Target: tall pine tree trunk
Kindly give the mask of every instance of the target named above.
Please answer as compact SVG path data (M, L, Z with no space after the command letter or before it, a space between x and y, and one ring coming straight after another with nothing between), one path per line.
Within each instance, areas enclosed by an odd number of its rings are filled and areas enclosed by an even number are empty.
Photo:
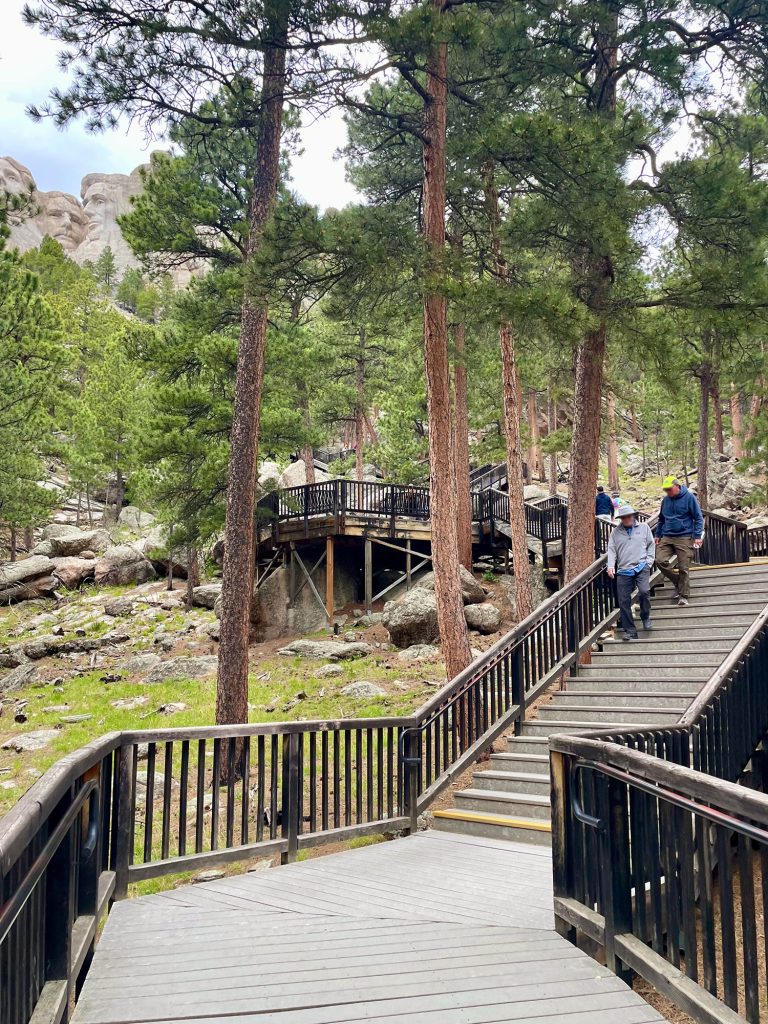
M723 453L725 445L721 397L720 392L719 382L716 374L714 374L710 391L713 410L714 428L714 436L715 450L719 453Z
M355 364L355 391L356 395L355 416L355 474L358 482L362 482L364 475L364 449L366 428L365 421L365 331L360 329L360 352Z
M465 620L458 562L457 500L451 453L452 439L447 309L446 297L433 286L424 292L424 350L429 430L430 487L432 551L438 623L448 678L453 677L472 660ZM423 184L423 232L431 266L429 274L439 280L444 267L445 249L447 76L448 63L447 43L437 41L428 52L424 107ZM433 0L436 11L444 17L443 0Z
M636 443L640 443L643 441L643 437L637 417L636 411L634 407L630 407L631 429L633 439Z
M538 409L537 394L534 388L529 388L527 395L527 408L530 439L528 459L531 476L546 481L540 447L540 433L538 421Z
M609 390L607 398L608 442L607 450L608 456L608 486L611 491L619 491L618 447L617 432L616 401L613 392Z
M199 568L199 557L197 548L191 543L187 549L187 574L185 603L187 608L191 609L193 605L194 594L194 590L199 584L200 577Z
M230 439L222 594L222 609L217 692L216 721L220 724L246 722L248 717L248 649L254 566L254 518L261 405L264 374L264 358L268 313L265 299L254 299L253 283L249 279L250 265L261 247L263 234L275 206L279 179L282 121L285 86L288 0L274 0L270 22L271 38L265 51L261 100L258 119L257 152L248 215L248 235L245 262L245 286L242 310L233 417Z
M743 439L742 404L741 394L736 389L733 383L731 385L730 407L732 442L732 455L739 459L743 457Z
M518 366L510 323L502 317L499 327L499 335L502 375L502 397L506 447L508 497L511 543L515 581L516 611L518 621L527 617L533 611L533 601L525 519L524 496L524 481L521 436L521 410ZM499 202L494 180L493 165L489 162L484 169L484 186L496 280L501 287L508 282L508 267L501 248Z
M600 253L590 249L578 269L587 303L596 323L577 348L576 362L571 467L569 482L569 504L566 536L565 579L569 581L590 565L594 558L594 496L599 467L600 443L601 399L608 320L612 298L613 268L609 252ZM615 120L618 17L618 7L604 2L600 10L600 21L595 32L595 73L592 116L610 120Z
M472 503L470 479L470 469L467 373L465 354L466 331L464 323L457 323L453 328L454 361L453 366L454 393L453 414L453 445L454 471L457 493L457 514L458 554L460 563L471 571L473 562L472 553Z
M703 363L700 367L699 372L700 394L697 463L697 495L702 510L706 510L708 506L708 456L709 434L709 405L712 383L712 368L710 363Z
M558 475L557 454L555 451L551 451L549 457L549 493L553 496L557 494ZM552 397L551 391L549 391L547 411L548 419L548 435L557 430L557 410L556 405Z

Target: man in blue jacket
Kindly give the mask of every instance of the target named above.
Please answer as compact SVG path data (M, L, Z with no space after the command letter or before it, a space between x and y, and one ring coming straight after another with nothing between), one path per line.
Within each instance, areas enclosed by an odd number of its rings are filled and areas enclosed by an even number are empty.
M604 515L612 519L614 514L614 506L610 496L604 490L603 486L598 486L597 489L595 512L596 516Z
M672 601L681 607L689 605L690 591L689 570L694 550L701 548L704 522L702 513L696 497L674 477L667 476L662 485L666 495L662 501L655 532L657 548L656 563L661 572L676 586ZM677 567L671 567L671 559L677 555Z

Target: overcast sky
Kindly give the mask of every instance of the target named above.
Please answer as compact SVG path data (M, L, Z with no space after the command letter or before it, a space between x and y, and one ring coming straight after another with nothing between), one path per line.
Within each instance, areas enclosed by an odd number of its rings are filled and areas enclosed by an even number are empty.
M28 167L41 190L60 190L79 195L81 178L89 172L126 173L147 159L149 152L162 146L162 141L147 142L139 131L127 127L101 135L88 134L79 123L61 132L49 122L35 123L24 113L28 103L43 103L51 87L64 84L65 78L59 70L56 57L60 45L24 25L20 15L22 0L0 0L0 156L9 155ZM294 189L305 200L322 208L342 206L356 198L354 189L345 180L343 162L334 159L334 152L345 143L345 130L340 114L332 114L320 122L306 126L303 133L304 154L295 161L293 169Z

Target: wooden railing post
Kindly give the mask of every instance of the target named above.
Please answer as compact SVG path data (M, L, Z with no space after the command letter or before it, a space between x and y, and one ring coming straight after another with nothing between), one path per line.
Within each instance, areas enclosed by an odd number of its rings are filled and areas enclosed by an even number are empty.
M419 783L421 772L421 731L416 727L407 728L401 735L400 752L400 774L404 777L403 792L405 804L404 811L409 820L408 830L410 834L416 834L418 827L418 799Z
M568 898L572 896L570 881L571 873L571 858L569 821L570 817L570 794L566 756L559 751L550 750L551 786L553 881L555 898ZM577 940L576 928L555 914L555 923L557 931L575 946Z
M511 691L512 703L518 705L521 712L514 722L514 735L520 735L525 717L525 684L523 654L523 643L519 641L512 653L511 662Z
M600 824L600 845L602 863L600 867L602 907L605 922L604 941L606 964L610 970L631 985L631 974L616 955L615 936L632 932L631 876L630 869L627 794L625 785L617 780L598 774L597 778Z
M281 864L294 862L298 851L300 793L299 788L303 783L299 770L299 745L302 739L299 733L293 732L283 736L282 751L282 786L281 829L283 838L287 839L287 849L281 855Z
M135 788L133 746L122 745L119 750L117 817L116 827L117 831L114 898L118 900L127 897L129 867L132 861L134 837L134 792Z
M48 866L45 877L46 892L45 901L45 976L48 981L62 980L67 982L67 1005L62 1019L66 1021L70 1018L74 1009L74 980L71 976L72 954L72 933L76 912L76 897L75 880L76 876L74 830L79 823L75 820L58 846Z

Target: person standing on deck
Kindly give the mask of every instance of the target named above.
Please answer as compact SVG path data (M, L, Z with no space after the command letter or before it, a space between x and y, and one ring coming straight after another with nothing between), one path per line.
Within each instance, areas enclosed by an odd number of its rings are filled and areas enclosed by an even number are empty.
M595 505L595 516L605 516L612 519L614 514L614 506L610 496L604 490L603 486L598 486Z
M655 531L657 548L656 558L659 569L676 587L671 601L681 607L688 605L690 596L690 578L689 571L694 551L702 546L704 521L701 509L695 495L672 476L667 476L662 483L664 494ZM677 567L671 567L671 559L677 555Z
M639 593L641 620L645 630L651 630L650 575L655 555L655 545L653 533L647 523L636 521L634 508L623 504L616 512L620 523L611 533L607 549L607 571L610 578L615 578L620 610L620 624L624 631L623 640L632 640L638 637L632 612L632 595L636 586Z

